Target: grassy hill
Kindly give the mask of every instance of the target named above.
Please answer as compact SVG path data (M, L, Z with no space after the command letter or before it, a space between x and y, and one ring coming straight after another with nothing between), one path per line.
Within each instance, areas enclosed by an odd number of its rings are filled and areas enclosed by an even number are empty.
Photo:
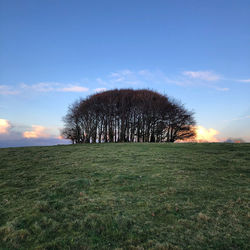
M94 145L78 145L0 149L0 249L165 249L180 249L185 248L198 249L249 249L249 230L250 148L250 144L98 144Z

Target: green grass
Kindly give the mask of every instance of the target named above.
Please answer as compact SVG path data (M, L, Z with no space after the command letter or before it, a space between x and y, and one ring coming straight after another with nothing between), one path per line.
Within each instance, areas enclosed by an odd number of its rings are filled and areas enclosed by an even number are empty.
M249 236L250 160L250 144L113 144L78 145L0 149L0 249L189 249L250 249Z

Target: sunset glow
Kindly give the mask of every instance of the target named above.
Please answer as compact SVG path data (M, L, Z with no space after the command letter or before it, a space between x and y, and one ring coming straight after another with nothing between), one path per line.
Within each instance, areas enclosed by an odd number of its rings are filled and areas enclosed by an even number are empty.
M7 120L3 119L0 119L0 134L7 134L8 133L8 129L12 126L10 124Z
M23 133L23 137L26 138L48 138L50 135L46 132L46 128L42 126L37 125L33 125L32 127L32 131L26 131Z
M219 141L215 136L219 134L219 131L216 130L212 128L207 129L202 126L197 126L196 131L197 135L196 136L196 141L199 142L217 142Z

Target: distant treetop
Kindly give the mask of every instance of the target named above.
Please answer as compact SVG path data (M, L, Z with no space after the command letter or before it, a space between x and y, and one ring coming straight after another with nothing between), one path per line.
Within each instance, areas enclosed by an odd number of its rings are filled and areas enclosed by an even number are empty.
M172 142L179 140L192 139L195 135L195 121L193 116L193 112L186 110L182 104L166 96L154 91L143 89L139 90L127 89L116 89L94 94L86 98L76 102L69 107L68 112L64 118L65 127L62 132L63 137L72 141L72 143L90 143L113 142Z

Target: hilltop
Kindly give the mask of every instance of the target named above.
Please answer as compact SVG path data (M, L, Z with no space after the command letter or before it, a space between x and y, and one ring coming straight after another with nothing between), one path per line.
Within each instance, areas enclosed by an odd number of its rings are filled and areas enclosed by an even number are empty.
M247 221L249 217L249 192L250 144L212 144L133 143L108 143L42 147L31 147L0 149L0 249L151 249L213 248L226 249L249 249L249 229Z

